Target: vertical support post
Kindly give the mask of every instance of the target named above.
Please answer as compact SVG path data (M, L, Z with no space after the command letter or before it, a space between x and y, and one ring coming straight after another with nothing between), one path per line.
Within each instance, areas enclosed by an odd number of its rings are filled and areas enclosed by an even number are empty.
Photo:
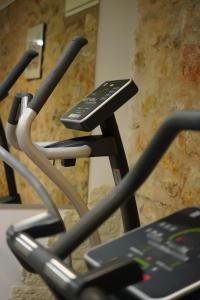
M5 163L3 163L6 177L9 194L9 196L7 197L5 197L5 202L2 203L21 203L20 197L17 191L15 179L14 172L12 168ZM5 149L8 151L9 151L9 149L5 134L3 126L1 119L0 120L0 145ZM1 198L0 201L1 203Z
M117 155L115 156L109 156L109 159L115 183L117 185L122 178L126 175L129 170L129 169L125 153L120 134L116 120L114 115L113 113L110 117L101 124L100 125L103 136L110 136L114 137L117 149ZM139 216L137 208L136 201L134 194L133 194L130 199L129 198L121 208L122 219L125 233L126 232L140 226Z

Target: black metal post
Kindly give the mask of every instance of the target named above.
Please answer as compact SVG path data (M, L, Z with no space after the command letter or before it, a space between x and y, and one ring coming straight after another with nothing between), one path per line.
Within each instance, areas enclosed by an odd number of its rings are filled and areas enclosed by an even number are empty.
M113 113L111 117L110 117L101 124L100 125L102 133L105 136L110 136L114 137L116 143L117 151L117 155L113 156L109 156L110 163L112 170L115 183L117 185L121 179L122 178L128 173L129 169L125 153L120 134L116 120L114 115ZM125 202L121 208L122 219L125 233L126 232L130 230L131 230L140 226L139 216L137 208L136 201L134 194Z
M20 197L17 191L14 173L12 168L5 163L3 163L6 177L9 194L9 196L0 198L0 203L21 203ZM8 151L9 151L9 149L5 134L3 126L1 119L0 120L0 145L5 149Z

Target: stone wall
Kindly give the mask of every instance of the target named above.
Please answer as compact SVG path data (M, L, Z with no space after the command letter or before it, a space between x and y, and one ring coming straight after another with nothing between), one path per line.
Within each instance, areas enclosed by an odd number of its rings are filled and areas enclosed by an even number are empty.
M198 102L199 94L200 69L199 65L200 49L199 44L200 30L198 25L200 21L200 1L178 0L169 1L161 0L138 0L138 29L136 33L136 51L133 55L134 59L133 66L133 77L139 87L139 92L132 102L132 119L129 132L130 138L130 143L128 147L129 159L130 164L134 163L145 148L156 129L160 126L161 122L172 112L178 109L196 109L200 106ZM178 136L151 176L137 193L137 201L142 223L146 223L170 213L178 208L199 203L198 195L199 187L199 154L200 137L199 133L182 132ZM114 215L110 221L101 227L101 233L103 240L107 240L121 233L121 227L119 215ZM102 186L91 192L91 206L110 190L110 186ZM84 269L80 257L87 247L83 245L74 253L73 258L77 263L76 267L80 270ZM76 217L71 214L67 218L67 222L76 221Z
M132 103L132 121L130 125L129 161L134 162L144 149L155 131L166 117L175 110L190 109L198 109L200 105L199 93L200 87L200 47L199 43L200 35L200 1L196 1L178 0L174 1L156 0L140 0L138 3L139 10L138 21L138 29L136 35L136 51L134 54L133 73L133 77L139 87L139 93ZM179 208L191 205L199 204L199 187L200 167L199 159L200 133L182 132L178 136L153 173L138 192L138 204L141 216L143 222L148 222L163 216Z
M11 91L9 96L5 101L0 104L0 113L4 123L6 122L12 99L16 92L30 92L34 94L36 90L56 62L63 49L72 36L77 35L84 35L89 41L88 45L84 47L64 77L35 121L32 127L32 136L34 140L60 140L78 136L82 133L76 131L66 130L59 120L63 113L66 111L93 89L94 81L97 30L98 6L89 9L83 13L73 16L66 20L64 16L64 0L17 0L7 8L0 12L0 83L5 77L9 71L15 64L25 50L27 32L28 28L44 22L46 23L45 45L43 59L43 75L41 79L27 81L23 76L19 79ZM69 179L76 187L85 200L87 196L88 166L88 159L80 159L77 163L76 167L62 168L58 162L57 166ZM41 182L46 186L52 197L58 204L62 204L66 203L66 197L44 176L40 170L31 163L23 154L11 149L15 156L29 167ZM39 201L37 196L29 187L23 179L16 175L18 189L20 193L24 203L38 203ZM1 165L0 170L0 195L5 195L7 191L3 169Z

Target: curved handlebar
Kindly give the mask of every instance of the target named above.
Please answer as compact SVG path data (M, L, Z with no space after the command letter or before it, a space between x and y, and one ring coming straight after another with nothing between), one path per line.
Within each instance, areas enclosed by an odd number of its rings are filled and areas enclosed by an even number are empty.
M7 96L10 89L16 81L18 78L23 72L28 65L38 54L35 50L31 49L30 49L26 51L19 61L12 70L9 74L5 80L0 86L0 101L1 101Z
M200 130L200 111L181 111L174 113L167 118L158 130L145 150L131 170L109 194L91 210L81 218L79 222L72 226L68 232L66 233L53 244L51 251L62 258L66 257L78 246L113 213L124 203L124 199L128 199L145 181L153 170L176 136L181 130Z
M48 282L50 278L55 278L59 268L61 267L62 272L68 272L63 264L53 255L56 254L61 258L65 258L67 256L85 239L113 213L123 204L124 200L129 198L129 196L139 188L151 173L178 133L183 130L200 130L200 111L181 111L174 113L168 117L157 131L148 146L135 165L116 187L99 203L90 211L82 217L80 221L71 227L71 229L60 238L53 246L50 251L42 249L29 237L28 240L22 233L21 237L22 241L22 248L16 247L16 243L20 243L19 234L15 238L7 235L7 239L11 249L15 252L17 250L18 257L23 256L23 260L27 263L34 264L36 269L36 263L38 264L37 271ZM46 276L49 270L54 273L54 277ZM24 256L24 248L29 249L30 254L29 256L26 252ZM50 282L51 286L57 282L57 279ZM24 246L24 242L29 243L29 248ZM46 270L41 268L42 264L45 265ZM42 250L42 255L37 255L41 252ZM29 262L25 260L29 258ZM86 274L83 278L87 278Z
M7 234L7 242L10 248L19 260L23 262L24 265L32 268L38 274L39 274L59 299L68 299L72 300L85 299L99 299L104 300L109 299L103 292L110 294L128 286L136 283L142 280L142 271L140 267L132 258L124 257L115 258L115 259L107 262L97 268L88 271L78 276L75 272L68 268L65 263L32 238L32 237L24 233L16 233L15 236ZM99 290L92 290L95 286Z
M13 230L11 231L14 233L23 231L31 234L32 236L37 237L45 236L56 233L61 232L65 230L65 226L58 210L45 189L42 185L37 179L24 165L19 162L8 152L2 147L0 147L0 159L6 162L10 167L14 169L24 178L25 178L37 193L47 209L47 212L41 214L28 219L24 221L18 223L13 226L11 226Z
M40 110L47 100L68 68L82 47L86 44L87 44L87 40L85 38L77 36L72 39L69 44L65 49L63 53L59 59L57 63L48 76L36 93L32 100L29 104L28 107L32 109L38 114Z

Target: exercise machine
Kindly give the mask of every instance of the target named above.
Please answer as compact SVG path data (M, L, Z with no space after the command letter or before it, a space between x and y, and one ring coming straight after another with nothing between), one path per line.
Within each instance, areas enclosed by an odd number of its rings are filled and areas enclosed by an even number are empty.
M67 276L74 280L73 288L67 289L63 292L67 294L67 299L77 299L77 295L84 299L107 299L107 297L103 291L110 292L116 289L116 285L119 289L137 281L142 279L142 272L138 264L127 258L122 258L105 264L105 265L97 270L99 272L89 271L81 277L67 267L60 259L60 263L52 259L52 265L49 263L49 269L55 271L55 275L58 274L58 281L60 276L65 280L62 274L66 268ZM32 242L26 237L38 238L64 231L64 225L57 209L45 189L31 173L19 162L10 154L0 147L0 158L21 174L35 190L47 209L47 212L41 214L20 222L9 228L8 233L10 237L16 234L20 235L16 238L19 243L16 247L19 251L22 251L24 255L28 258L27 254L31 250L30 246L37 250L37 242L33 240ZM21 259L21 255L14 251L15 256L28 271L35 272L35 270L26 260ZM41 252L42 247L37 255L44 257L43 251ZM59 298L62 297L63 291L59 293ZM108 284L111 278L113 284ZM59 268L63 268L61 274ZM21 245L25 247L23 251ZM131 275L134 270L134 276ZM54 288L52 287L52 291L54 292ZM98 288L95 287L97 284ZM54 275L52 276L56 279Z
M4 100L8 95L10 90L16 81L23 72L28 65L38 54L36 51L29 49L31 50L27 50L5 79L0 86L0 102ZM20 196L17 191L14 173L12 169L5 163L4 162L4 167L5 173L8 189L9 195L0 197L0 202L1 204L5 203L16 204L22 203L21 202ZM0 119L0 145L9 152L9 149L4 129L3 124L1 118Z
M87 211L87 207L83 207L82 201L77 193L73 191L70 185L66 183L66 179L49 163L47 159L61 159L62 166L71 166L75 164L77 158L82 157L93 157L108 156L110 161L111 166L115 183L118 184L128 171L128 166L123 146L114 113L121 106L137 93L138 89L134 82L130 79L109 81L105 82L86 97L72 109L64 114L61 120L67 128L84 131L91 131L100 124L102 134L94 136L87 136L61 141L42 147L38 144L32 143L30 132L31 125L36 116L42 108L51 93L57 84L72 61L79 50L87 41L81 37L77 37L72 40L60 59L45 81L36 93L32 100L30 94L21 94L21 103L18 94L15 98L6 129L7 138L10 144L24 151L29 157L69 198L76 208L80 216ZM124 230L128 231L139 226L139 218L134 195L121 207ZM20 104L27 107L19 120L17 114ZM77 49L75 54L75 46ZM74 45L73 49L71 45Z
M107 156L109 157L115 183L118 184L121 179L128 171L128 166L123 146L114 113L114 111L122 105L134 95L137 89L132 80L122 80L106 81L94 91L68 112L65 113L61 120L67 128L85 131L91 131L100 124L102 135L84 136L48 144L42 148L38 143L35 144L40 151L44 154L46 158L53 160L60 159L64 167L75 165L77 157L94 157ZM26 101L27 105L31 100L31 95L27 94L16 94L6 128L7 137L11 145L15 146L19 150L19 144L16 138L16 128L19 106ZM128 203L121 208L122 212L122 218L125 231L128 231L139 226L139 219L135 200L133 195Z
M187 299L200 300L200 287L199 258L200 241L199 237L200 229L200 208L192 207L177 212L165 218L143 227L126 233L119 238L90 250L86 256L86 260L93 268L88 274L92 275L86 285L90 288L94 287L102 289L107 294L98 299L134 299L147 300L158 299L162 300ZM153 170L176 136L182 130L200 130L200 111L182 111L174 113L167 118L158 130L140 158L129 172L107 196L85 215L54 243L48 251L25 232L16 232L13 225L7 232L7 240L10 248L20 260L36 271L42 277L58 299L81 299L81 294L78 285L78 278L85 278L84 274L77 277L65 266L62 260L66 257L110 216L113 212L117 210L126 199L141 186ZM109 290L115 277L113 276L107 278L107 287L102 283L106 277L99 281L91 281L105 265L122 259L129 259L136 264L131 272L131 277L138 274L134 284L125 289L117 291L117 285ZM124 279L119 270L120 278ZM94 294L90 299L96 299Z
M75 37L70 42L68 46L64 49L63 53L55 66L46 79L37 91L18 121L17 128L15 127L18 116L18 106L14 104L14 109L12 109L9 119L14 121L9 123L6 130L8 138L16 136L16 146L27 154L28 157L54 182L69 199L72 203L80 216L84 215L88 210L87 206L82 200L78 192L73 187L69 181L57 170L32 141L30 132L32 123L35 118L47 100L48 97L56 86L67 69L80 50L87 42L83 37ZM95 245L101 242L98 233L95 232L90 238L91 245ZM11 133L9 136L9 129Z

